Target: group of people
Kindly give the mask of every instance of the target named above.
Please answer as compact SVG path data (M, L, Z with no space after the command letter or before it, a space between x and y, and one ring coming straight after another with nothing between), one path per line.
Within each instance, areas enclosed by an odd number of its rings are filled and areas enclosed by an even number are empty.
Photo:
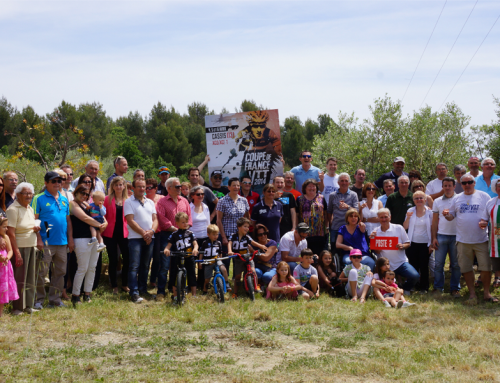
M371 293L388 307L405 307L412 305L404 298L413 291L428 293L432 275L434 292L443 293L445 259L449 255L451 276L449 293L454 297L460 297L462 274L470 292L466 304L478 304L474 286L483 284L485 300L495 303L499 300L490 294L491 272L495 272L494 287L500 286L500 218L498 196L500 188L494 159L471 157L466 166L456 164L451 178L446 163L436 164L436 178L425 185L418 171L404 172L404 157L395 157L392 171L371 182L366 182L364 169L356 169L353 183L348 173L337 174L337 159L328 157L324 172L312 164L312 154L305 150L299 157L301 163L263 187L262 196L253 191L251 177L232 178L223 186L221 171L212 171L208 184L200 175L210 158L187 172L188 183L171 176L166 165L158 169L158 179L146 178L143 169L134 170L132 183L123 178L128 171L127 159L120 156L114 160L115 171L105 183L98 177L100 163L89 160L84 173L74 180L72 168L68 164L45 174L43 191L37 195L29 182L19 183L16 172L6 172L0 182L0 310L12 300L14 315L42 310L46 299L45 283L49 278L48 307L66 307L64 300L70 299L73 305L91 302L93 290L99 285L102 272L102 250L107 249L109 282L114 294L127 291L135 304L147 299L165 300L169 291L175 292L177 271L179 266L176 252L187 252L193 256L186 258L187 284L192 295L206 294L214 268L208 265L196 267L196 260L212 260L230 254L260 251L251 266L259 282L258 291L264 290L267 298L317 298L321 291L339 295L347 294L355 301L363 302ZM238 288L244 265L236 258L224 260L221 269L234 299L243 292ZM369 244L384 237L394 244L374 247ZM476 262L481 279L475 281L473 267ZM147 291L155 288L155 297Z

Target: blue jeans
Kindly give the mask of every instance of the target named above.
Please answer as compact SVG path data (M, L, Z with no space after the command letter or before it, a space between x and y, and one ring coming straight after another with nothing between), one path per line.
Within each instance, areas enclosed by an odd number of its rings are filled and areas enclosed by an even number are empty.
M406 291L410 291L413 288L420 278L420 276L413 266L411 266L409 262L404 262L402 265L395 270L393 271L397 274L407 279L401 288Z
M375 261L369 256L363 256L362 259L361 264L366 265L371 268L372 273L375 269ZM345 266L353 263L352 262L350 259L349 254L345 254L343 257L342 261L344 265Z
M257 279L262 280L263 285L267 287L274 276L277 273L276 268L271 268L262 264L256 263L255 266L256 273L257 275Z
M129 263L128 286L130 290L130 295L142 293L147 291L147 282L149 270L149 266L154 246L154 237L151 243L147 245L143 238L138 239L128 239L129 253Z
M461 271L458 262L456 243L456 235L442 235L438 234L437 238L439 246L435 253L434 289L443 290L445 278L444 267L447 253L449 252L451 277L450 282L450 291L457 291L461 289L460 283Z
M164 250L172 233L170 232L160 232L160 239L161 243L160 248L159 259L160 263L158 275L157 294L161 294L165 295L165 290L167 282L168 273L170 266L170 257L166 257L163 253Z

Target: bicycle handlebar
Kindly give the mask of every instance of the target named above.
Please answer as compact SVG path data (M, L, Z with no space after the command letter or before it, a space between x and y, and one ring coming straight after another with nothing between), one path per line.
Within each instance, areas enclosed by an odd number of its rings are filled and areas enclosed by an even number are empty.
M216 261L228 259L236 257L238 255L231 255L233 256L228 256L220 258L205 259L199 260L195 260L195 262L204 263L208 264L212 263Z

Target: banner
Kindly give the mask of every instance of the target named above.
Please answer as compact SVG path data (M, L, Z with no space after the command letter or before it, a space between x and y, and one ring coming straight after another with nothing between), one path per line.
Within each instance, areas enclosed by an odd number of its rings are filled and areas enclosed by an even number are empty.
M370 239L370 249L373 250L398 250L397 246L398 242L398 237L376 237Z
M247 176L252 179L252 190L260 194L265 184L272 183L273 177L283 174L282 154L278 110L259 111L214 115L209 115L205 117L207 152L211 158L208 164L209 177L214 170L222 171L223 185L227 185L229 178Z

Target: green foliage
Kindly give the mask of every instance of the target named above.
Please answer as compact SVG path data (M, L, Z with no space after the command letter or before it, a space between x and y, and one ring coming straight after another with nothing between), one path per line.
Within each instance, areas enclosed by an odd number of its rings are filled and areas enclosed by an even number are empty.
M310 144L307 139L305 133L305 129L299 117L292 116L287 118L286 117L282 131L282 149L285 162L292 167L300 164L299 157L301 151L310 149Z
M236 109L236 112L246 112L262 110L267 110L268 108L263 106L262 103L259 107L254 100L245 100L247 99L243 100L240 106L240 110Z
M471 128L475 135L475 141L472 145L476 146L479 153L482 158L491 157L498 163L500 159L500 99L494 97L495 111L497 117L497 121L493 121L490 125L475 126Z

